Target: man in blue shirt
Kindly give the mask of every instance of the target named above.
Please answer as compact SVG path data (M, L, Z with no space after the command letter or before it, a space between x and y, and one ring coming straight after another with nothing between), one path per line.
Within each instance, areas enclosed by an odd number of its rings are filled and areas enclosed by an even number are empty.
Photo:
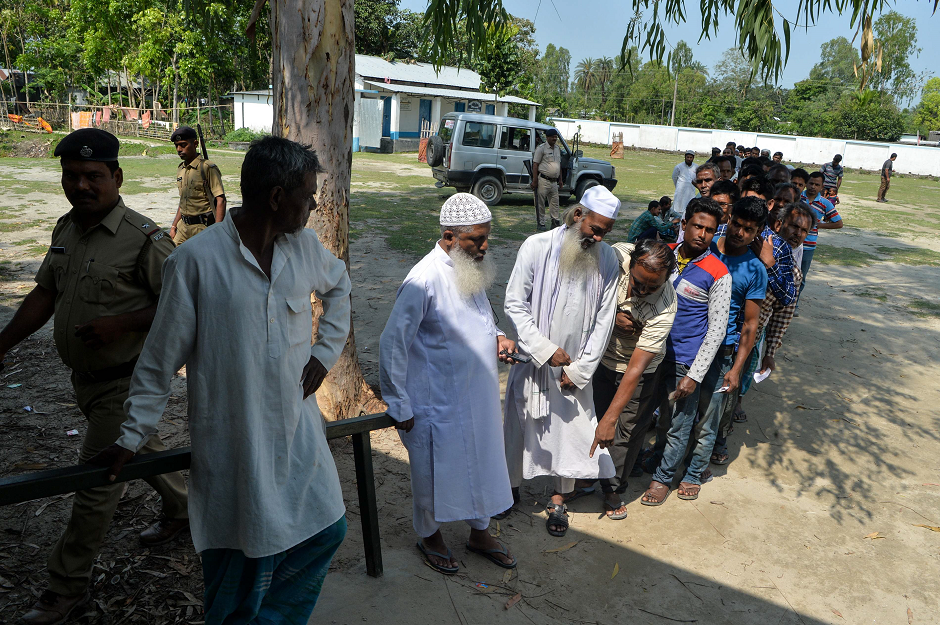
M701 487L702 473L707 467L709 458L727 461L725 442L728 431L719 432L721 419L727 402L735 402L742 377L755 343L760 310L768 285L767 271L763 263L749 247L766 222L767 214L766 201L756 197L744 197L734 204L726 235L712 242L711 251L724 263L732 277L732 289L727 332L723 343L701 385L700 405L703 415L694 432L695 441L692 460L684 481L680 484L677 495L680 499L697 499Z
M804 242L804 249L801 264L801 271L803 278L799 291L800 295L805 287L807 278L812 262L817 243L818 229L839 229L843 227L843 220L832 203L822 195L825 175L820 172L814 172L808 176L804 193L805 201L815 210L817 217L817 223Z

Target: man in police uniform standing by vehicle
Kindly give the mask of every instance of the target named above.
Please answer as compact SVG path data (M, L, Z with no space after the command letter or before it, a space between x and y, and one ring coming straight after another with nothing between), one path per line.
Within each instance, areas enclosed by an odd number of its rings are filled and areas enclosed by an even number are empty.
M177 181L180 194L180 204L170 230L174 243L178 245L191 238L209 226L224 219L226 203L221 177L218 167L198 153L198 134L193 128L186 126L179 126L170 137L182 162L178 167Z
M545 210L548 206L551 220L551 228L559 227L560 223L559 202L559 191L562 185L561 152L557 145L558 133L553 127L545 130L546 141L538 146L534 153L531 187L536 191L536 212L538 231L546 231L545 216Z
M54 342L65 365L72 369L71 380L79 408L87 420L87 429L79 455L80 463L88 460L117 440L125 415L123 407L133 370L152 322L162 285L161 266L174 248L169 236L151 220L127 208L118 194L124 177L118 163L118 138L100 129L76 130L61 141L53 153L61 159L61 183L72 210L59 219L53 231L51 245L35 278L37 285L26 297L9 324L0 333L0 358L21 341L40 329L54 315ZM75 492L68 526L54 547L48 561L49 587L16 623L26 625L48 625L62 622L89 599L88 589L94 563L123 490L122 483ZM157 522L139 536L145 547L166 543L188 527L187 494L184 478L177 472L146 479L162 497L163 513ZM148 452L164 451L163 441L153 435L146 445Z

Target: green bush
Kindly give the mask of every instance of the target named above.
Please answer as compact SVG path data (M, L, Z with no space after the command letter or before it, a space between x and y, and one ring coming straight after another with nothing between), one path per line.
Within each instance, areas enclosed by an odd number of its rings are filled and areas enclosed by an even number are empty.
M256 132L246 128L240 128L230 132L225 135L224 140L230 142L249 142L266 136L271 133L261 132Z

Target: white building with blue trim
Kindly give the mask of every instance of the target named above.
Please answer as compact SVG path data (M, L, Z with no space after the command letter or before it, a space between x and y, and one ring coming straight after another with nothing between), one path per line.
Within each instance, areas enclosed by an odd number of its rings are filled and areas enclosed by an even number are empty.
M443 114L455 111L470 111L507 117L509 104L527 105L529 119L534 121L538 103L512 95L500 96L480 92L480 75L468 69L444 66L437 72L431 64L403 61L390 62L378 57L355 55L355 111L353 133L353 151L372 149L385 152L417 150L422 128L426 126L436 130ZM233 92L235 127L268 133L272 130L274 114L272 90Z

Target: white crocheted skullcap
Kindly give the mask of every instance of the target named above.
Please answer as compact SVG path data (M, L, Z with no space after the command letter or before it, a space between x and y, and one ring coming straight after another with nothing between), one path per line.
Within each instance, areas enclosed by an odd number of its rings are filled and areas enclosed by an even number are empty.
M482 224L492 221L492 214L484 202L472 194L460 192L453 195L446 200L440 212L440 226L462 226Z
M685 155L691 155L695 156L696 154L697 153L693 150L689 149L685 151Z
M590 211L611 219L616 219L621 205L620 200L615 196L605 186L597 185L586 190L581 199L580 204Z

